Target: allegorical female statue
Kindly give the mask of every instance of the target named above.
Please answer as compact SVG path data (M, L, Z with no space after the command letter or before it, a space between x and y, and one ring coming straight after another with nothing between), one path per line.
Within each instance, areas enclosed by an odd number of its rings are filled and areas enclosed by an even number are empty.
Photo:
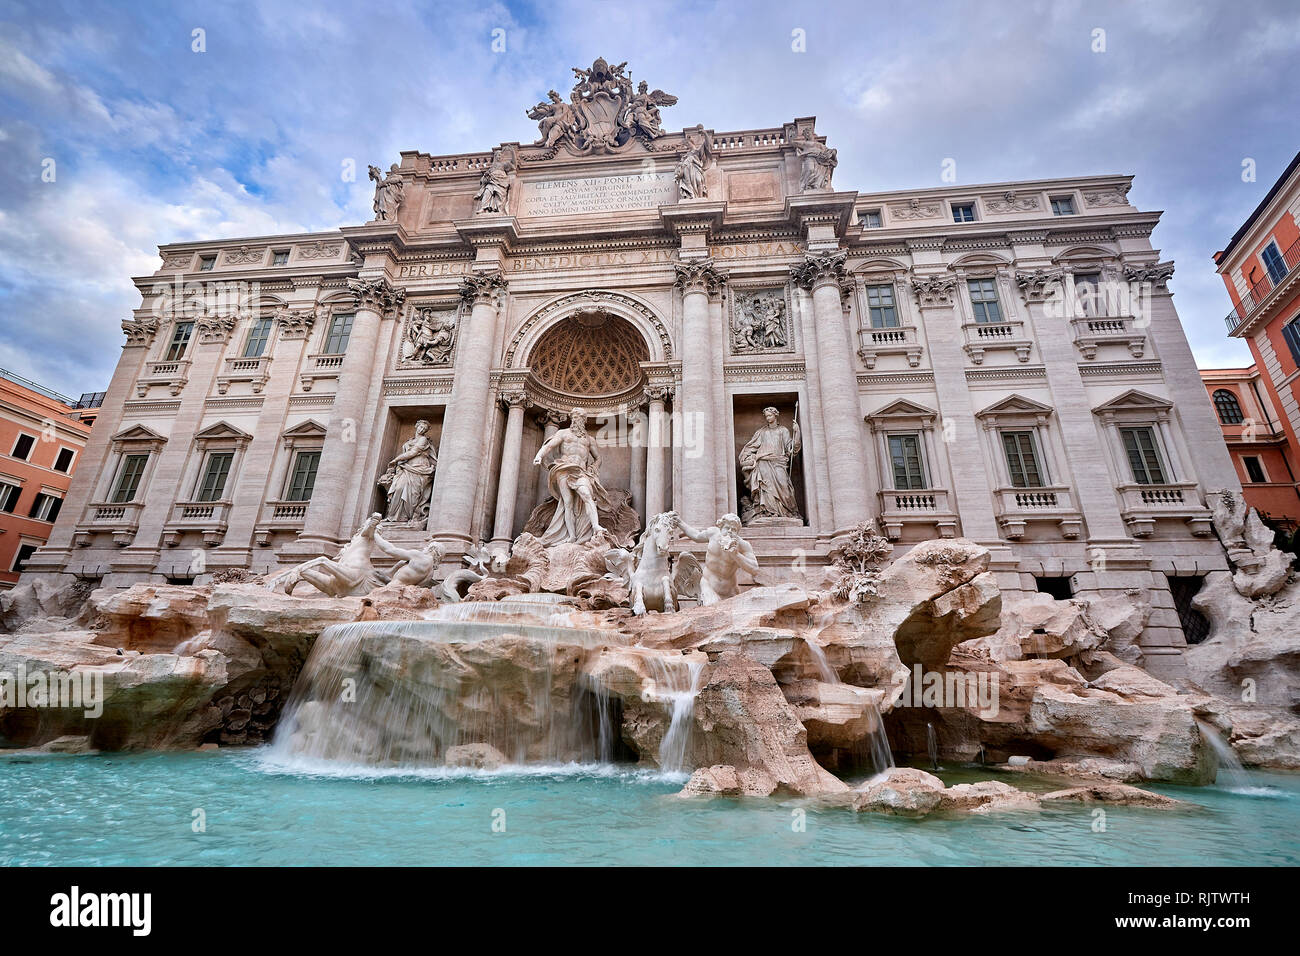
M491 213L501 214L505 213L509 191L514 181L515 164L513 151L502 149L494 156L491 165L483 174L478 191L475 196L476 204L476 214Z
M747 520L768 517L800 517L790 475L791 460L801 449L800 432L796 414L792 432L779 423L779 412L774 406L763 409L765 422L742 449L739 456L741 470L750 492L752 515Z
M403 444L401 453L390 462L388 470L379 482L388 492L386 520L394 522L423 521L428 515L432 482L437 463L432 441L428 437L429 421L421 420L416 423L414 436Z
M680 199L706 198L707 194L705 175L706 168L711 158L712 139L705 133L694 133L688 132L686 136L690 148L683 154L677 166L675 176L678 187Z
M801 191L830 190L833 171L837 164L837 151L819 142L811 129L805 128L795 142L796 151L801 156Z

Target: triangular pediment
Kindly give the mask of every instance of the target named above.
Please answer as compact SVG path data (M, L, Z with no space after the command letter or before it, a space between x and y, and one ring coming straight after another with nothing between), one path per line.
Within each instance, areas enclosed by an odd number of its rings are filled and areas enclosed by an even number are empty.
M868 420L887 418L920 417L935 417L938 413L933 409L918 404L906 399L899 399L878 410L867 415Z
M991 405L976 413L976 417L984 417L996 415L1050 415L1055 411L1051 407L1029 398L1017 394L1013 394Z
M1132 389L1092 409L1094 413L1141 410L1145 411L1168 410L1173 407L1171 401L1134 389Z
M166 437L141 424L137 424L124 429L113 436L110 440L114 442L141 441L154 442L159 441L163 442L167 441Z
M282 433L282 437L291 438L324 438L326 434L325 426L314 420L310 419L296 425Z
M251 435L224 421L220 421L201 430L195 435L196 439L208 441L215 440L224 440L247 441L251 440Z

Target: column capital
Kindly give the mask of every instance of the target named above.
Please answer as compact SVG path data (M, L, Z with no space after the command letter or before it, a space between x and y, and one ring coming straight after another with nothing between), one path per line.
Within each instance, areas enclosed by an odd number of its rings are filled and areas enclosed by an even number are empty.
M946 274L912 276L910 284L921 308L948 307L953 305L957 282L954 276Z
M157 319L143 319L139 320L124 320L120 326L126 337L126 341L123 347L146 347L151 344L159 328L159 323Z
M1151 283L1156 290L1163 291L1167 290L1167 285L1175 270L1174 262L1165 262L1149 264L1125 264L1124 269L1125 278L1131 283Z
M651 403L657 402L662 403L670 399L673 395L674 390L671 385L663 384L653 384L648 386L644 389L643 394L646 400Z
M355 279L347 279L347 286L354 299L358 308L372 311L384 318L395 317L398 310L405 301L406 292L404 288L392 286L384 276L378 276L373 278Z
M1016 284L1027 301L1044 301L1061 291L1064 280L1064 273L1058 269L1040 269L1029 272L1016 272L1015 277Z
M207 344L225 343L229 338L236 324L236 317L232 315L219 315L207 314L196 319L196 329L198 333L200 343Z
M531 399L526 391L522 389L508 389L500 392L497 399L508 409L519 408L524 409L531 407L532 403Z
M462 300L472 307L481 304L497 305L509 286L501 270L492 270L472 273L465 275L458 290Z
M703 293L711 298L722 295L725 291L727 280L727 274L717 268L713 259L705 258L674 262L676 276L675 285L683 291L683 295L698 292Z
M846 269L847 250L840 249L832 251L806 255L804 262L791 268L790 275L795 284L806 289L813 290L824 284L834 284L841 289L848 281Z
M307 339L318 317L315 309L308 309L293 311L284 306L275 310L273 317L278 324L280 337L283 340Z

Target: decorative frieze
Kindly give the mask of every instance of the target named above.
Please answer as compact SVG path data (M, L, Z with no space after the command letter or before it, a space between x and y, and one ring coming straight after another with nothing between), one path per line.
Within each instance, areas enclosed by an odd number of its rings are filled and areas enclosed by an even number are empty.
M1008 190L999 197L993 198L985 197L983 201L986 208L990 213L1005 214L1040 211L1042 207L1038 197L1034 195L1019 196L1014 190Z
M303 244L297 247L297 254L299 258L312 260L332 258L338 255L341 247L341 242L327 242L323 240L318 240L312 243Z
M904 204L896 204L889 207L890 218L897 220L919 220L940 218L942 214L942 205L937 202L923 202L917 198L913 198Z
M251 264L263 262L265 254L265 247L251 247L247 245L242 245L236 250L227 250L224 255L227 262L233 264Z
M731 337L731 349L734 354L743 354L779 351L788 351L792 349L785 292L782 288L738 293L732 296Z
M416 306L409 315L404 337L403 362L419 366L439 366L450 365L455 344L458 316L456 309L433 305Z

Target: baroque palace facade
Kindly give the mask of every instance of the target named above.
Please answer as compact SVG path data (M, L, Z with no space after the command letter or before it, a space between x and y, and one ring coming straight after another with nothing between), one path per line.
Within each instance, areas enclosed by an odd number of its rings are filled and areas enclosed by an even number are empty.
M144 301L128 322L122 356L50 541L27 562L28 576L80 575L113 587L146 580L205 580L224 569L266 570L334 551L372 511L390 516L390 541L443 540L448 571L483 541L506 548L550 494L536 453L579 406L600 444L602 483L625 496L641 520L670 508L698 528L734 511L772 582L824 565L838 535L869 519L900 548L926 538L964 536L989 546L1004 590L1091 596L1146 590L1155 609L1142 640L1152 669L1177 674L1184 644L1179 611L1206 572L1228 567L1212 529L1206 495L1240 487L1170 296L1171 265L1149 243L1160 215L1129 204L1130 177L1116 175L869 193L831 184L837 157L808 117L765 130L665 132L659 112L676 98L633 86L620 67L596 61L565 100L555 93L530 111L542 139L471 154L439 156L407 151L387 174L375 169L375 220L326 233L168 244L157 273L134 280ZM765 434L773 435L781 473L754 467Z

